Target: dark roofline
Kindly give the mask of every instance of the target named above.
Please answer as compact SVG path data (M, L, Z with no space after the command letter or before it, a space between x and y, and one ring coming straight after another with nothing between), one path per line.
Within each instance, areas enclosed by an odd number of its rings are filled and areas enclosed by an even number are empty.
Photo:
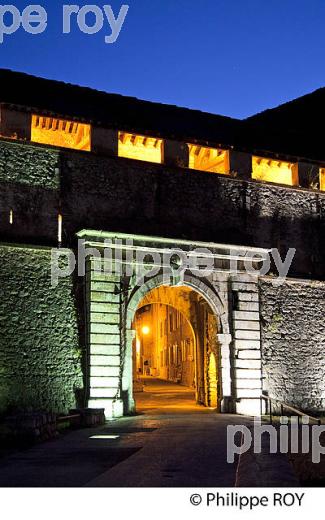
M252 115L245 119L245 121L252 122L257 122L261 121L274 120L280 115L282 119L284 113L289 112L296 111L297 108L307 104L311 101L314 102L317 97L320 100L324 100L325 94L325 87L321 87L313 91L293 99L280 104L272 108L267 109Z
M275 156L285 160L296 160L300 159L325 162L325 156L322 135L315 129L311 133L308 118L310 114L305 105L317 101L316 106L325 106L325 88L321 89L279 106L241 120L197 110L143 100L119 94L113 94L56 80L51 80L5 69L0 69L0 103L39 114L85 122L95 125L129 132L215 147L232 148L254 154ZM307 123L297 125L296 121L301 116Z
M227 145L233 144L240 132L241 121L236 119L192 109L142 100L132 97L109 93L85 87L59 81L47 79L5 69L0 69L0 102L23 109L27 109L34 112L72 119L112 128L172 139L189 140L208 144L210 142Z
M290 101L282 104L272 109L266 110L248 118L245 122L252 141L261 147L265 147L267 143L269 147L281 153L285 151L287 154L310 158L315 161L320 161L324 162L325 156L323 136L319 129L318 121L323 121L325 116L325 88L323 87L312 92Z

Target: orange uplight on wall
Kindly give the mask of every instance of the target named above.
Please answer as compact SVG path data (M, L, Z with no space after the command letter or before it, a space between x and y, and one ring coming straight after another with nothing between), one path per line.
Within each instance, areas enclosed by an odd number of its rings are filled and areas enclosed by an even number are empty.
M150 332L150 328L148 326L144 326L143 325L142 330L143 335L148 335Z
M118 151L118 156L127 158L156 163L162 163L162 139L144 136L123 132L119 132Z
M48 117L33 115L32 117L31 140L38 143L79 150L90 151L91 147L91 141L90 137L91 129L90 125L80 123L76 122Z
M229 174L230 169L229 162L229 152L226 150L205 147L197 145L192 144L188 144L189 150L189 168L203 171L224 174Z
M253 156L252 161L252 179L269 182L294 186L299 185L298 166L296 163L291 163L272 159Z
M58 216L58 242L61 243L62 241L62 223L63 221L62 216L60 213Z
M325 168L320 168L319 179L320 190L323 191L325 191Z

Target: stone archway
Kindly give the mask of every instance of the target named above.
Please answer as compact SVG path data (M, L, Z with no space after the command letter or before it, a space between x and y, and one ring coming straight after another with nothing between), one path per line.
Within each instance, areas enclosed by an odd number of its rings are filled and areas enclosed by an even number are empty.
M216 402L214 407L224 411L230 411L229 404L231 397L230 372L230 355L229 351L230 335L224 334L224 330L229 331L228 314L224 311L227 307L213 288L203 281L192 276L185 276L181 284L170 283L167 287L164 277L158 275L144 283L141 287L135 287L128 301L127 310L127 336L130 342L127 348L128 356L132 355L132 344L134 340L133 320L138 307L154 302L164 304L176 308L180 307L179 301L182 293L188 296L192 293L197 294L210 310L218 326L215 330L215 348L219 353L219 360L215 367L214 380L212 374L208 369L208 357L210 353L208 345L208 337L202 336L205 332L201 331L201 340L195 333L196 350L196 362L197 386L196 390L197 402L209 406L212 393ZM197 327L196 318L189 302L190 298L185 298L185 305L182 306L181 310L189 321L194 331ZM219 384L219 392L216 391Z
M181 284L177 283L174 284L170 281L167 285L171 287L178 287L182 286L191 288L202 296L208 303L215 314L220 318L221 326L221 330L223 334L229 334L229 323L226 302L222 300L216 291L211 288L210 284L206 283L201 279L190 275L185 275ZM145 297L148 293L154 289L162 286L166 286L166 281L163 275L157 275L144 283L141 287L135 287L132 292L128 300L127 311L127 328L130 329L135 312L139 304Z
M253 258L262 251L240 246L231 246L215 243L190 242L190 241L88 230L83 230L77 235L84 240L92 257L87 263L85 282L85 302L88 356L87 363L88 407L104 407L107 418L117 417L134 412L132 376L132 343L134 335L132 321L139 303L152 289L165 285L172 287L184 286L192 289L205 300L219 321L217 361L220 367L222 400L220 411L259 415L261 411L261 394L262 390L259 279L258 271L249 274L245 273L244 263L239 260L244 257L258 268L259 262ZM213 260L213 270L203 271L194 267L191 259L200 252ZM180 250L186 258L186 267L180 270L178 260ZM138 266L142 275L138 280Z

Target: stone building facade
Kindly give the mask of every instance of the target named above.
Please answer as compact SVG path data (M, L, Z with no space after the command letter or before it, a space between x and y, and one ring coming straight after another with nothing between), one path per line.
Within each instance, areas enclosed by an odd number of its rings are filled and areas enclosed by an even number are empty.
M290 156L270 136L271 152L260 145L252 121L242 122L189 110L148 103L1 70L0 167L1 254L0 285L0 414L14 407L32 407L61 412L77 406L105 407L107 418L135 412L133 374L136 312L141 306L159 303L181 311L191 325L195 341L195 383L197 400L208 407L213 402L218 411L255 414L263 412L262 394L312 412L324 411L325 395L324 381L325 241L325 163L317 151L307 158L288 141ZM180 250L188 257L195 248L209 250L214 260L214 269L205 275L187 267L181 273L171 257ZM264 257L275 248L284 259L289 248L296 250L286 281L279 285L275 266L271 264L267 274L258 270ZM86 257L84 274L73 268L53 284L53 261L63 274L72 255L79 260L78 240L98 255ZM129 252L142 251L142 267L151 273L139 284L136 269L137 263ZM119 254L119 270L107 271L106 245ZM169 262L152 274L150 255L169 253ZM257 270L247 273L247 262Z

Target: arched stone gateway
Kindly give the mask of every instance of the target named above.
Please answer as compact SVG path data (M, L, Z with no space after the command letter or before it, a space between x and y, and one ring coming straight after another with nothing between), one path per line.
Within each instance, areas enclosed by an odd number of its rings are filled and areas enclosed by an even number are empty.
M223 324L228 329L228 323L225 311L227 304L222 302L218 294L213 291L202 281L192 276L185 276L182 285L165 284L162 276L157 276L146 283L131 296L128 308L128 317L127 328L132 331L134 327L133 323L136 311L149 305L158 304L172 308L180 312L190 324L194 338L195 380L196 401L200 404L230 411L228 400L230 396L225 393L230 391L227 383L230 378L229 365L228 361L220 365L220 370L216 368L215 381L210 381L208 375L208 359L212 350L216 355L220 348L220 339L224 341ZM209 394L212 387L216 390L217 380L222 381L221 376L222 367L225 384L225 391L220 391L215 403L211 405ZM209 331L214 320L214 327ZM225 339L230 340L229 333Z
M174 241L170 239L89 231L77 233L84 241L90 255L86 270L86 294L89 352L89 407L105 407L107 417L117 417L134 412L132 354L132 346L135 335L133 321L139 304L151 301L151 295L160 288L174 288L176 292L160 290L160 302L173 306L177 305L177 293L181 288L199 296L211 311L211 319L204 334L206 355L203 360L202 374L206 374L200 388L205 385L204 398L197 399L205 404L216 403L221 412L233 412L259 415L261 410L260 397L262 391L258 279L258 273L247 275L244 269L243 258L257 270L266 250L204 243L192 243L184 240ZM193 261L195 253L210 269L194 266ZM209 379L213 376L215 382L209 387ZM213 259L213 266L207 263L207 258ZM187 316L193 321L195 316Z

